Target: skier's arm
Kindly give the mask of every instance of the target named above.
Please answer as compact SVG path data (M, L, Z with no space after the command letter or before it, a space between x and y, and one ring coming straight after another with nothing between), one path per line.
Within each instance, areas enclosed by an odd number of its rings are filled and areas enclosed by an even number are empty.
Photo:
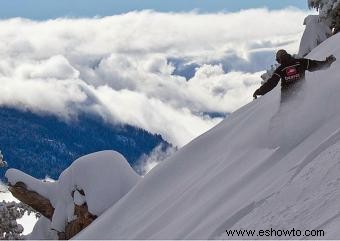
M256 90L253 96L256 99L258 95L264 95L276 87L279 82L281 78L280 75L275 72L274 73L270 79L268 79L268 81L263 84L260 88Z
M303 62L305 69L311 72L319 70L325 68L329 68L336 59L333 55L330 56L325 59L327 60L322 61L307 59L303 59Z

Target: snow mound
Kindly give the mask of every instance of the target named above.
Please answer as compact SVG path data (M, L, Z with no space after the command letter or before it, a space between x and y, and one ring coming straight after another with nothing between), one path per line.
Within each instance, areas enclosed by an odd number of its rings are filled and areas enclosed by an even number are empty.
M31 233L25 237L25 239L30 240L58 240L58 236L56 232L54 232L51 228L51 221L48 219L42 216L37 222L33 229Z
M260 237L246 237L228 236L225 230L236 229L289 229L293 228L303 230L322 229L326 236L315 238L330 239L340 239L340 151L340 104L339 100L340 86L340 61L338 60L328 69L306 74L306 80L300 93L286 103L280 105L279 87L261 98L248 104L231 115L222 123L193 141L174 154L171 158L163 162L145 176L131 191L75 238L82 239L248 239L255 239ZM309 58L321 60L333 53L340 60L340 33L325 41L310 53ZM299 239L305 237L293 237L285 236L284 239ZM272 236L267 238L275 239L279 237Z
M131 167L122 155L113 151L102 151L96 153L90 154L77 159L74 163L61 174L58 181L54 182L45 182L34 178L18 170L11 169L6 172L6 176L10 184L14 185L19 182L25 183L29 190L35 191L41 195L49 199L55 209L51 224L51 228L60 232L64 231L66 223L74 220L74 204L82 205L86 202L90 213L99 216L120 199L141 179Z

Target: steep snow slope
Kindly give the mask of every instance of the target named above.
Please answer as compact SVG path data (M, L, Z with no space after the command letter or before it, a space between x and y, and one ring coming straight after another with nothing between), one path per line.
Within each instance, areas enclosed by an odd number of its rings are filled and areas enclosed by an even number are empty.
M303 88L290 102L280 105L279 87L265 96L248 104L231 115L222 123L184 147L168 160L156 167L122 199L106 212L93 224L76 237L82 239L236 239L227 236L225 230L242 228L261 229L323 229L326 234L325 238L340 238L340 150L340 61L338 60L330 69L307 74ZM340 59L340 34L324 42L307 57L315 59L323 59L332 53Z

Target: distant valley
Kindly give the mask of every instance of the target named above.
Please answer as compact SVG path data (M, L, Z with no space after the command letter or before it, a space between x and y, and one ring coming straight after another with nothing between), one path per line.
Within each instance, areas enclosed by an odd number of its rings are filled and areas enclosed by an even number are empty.
M39 115L10 108L3 108L0 108L0 148L10 168L15 168L23 171L37 178L44 178L47 176L53 178L57 178L63 170L69 166L74 160L83 155L102 150L115 150L123 154L127 159L131 166L138 165L137 161L142 157L151 153L154 148L161 145L164 150L171 146L168 142L164 141L160 135L154 135L144 130L126 125L113 125L110 123L106 123L98 117L91 115L82 114L75 120L69 123L58 119L54 116ZM5 169L0 169L0 179L4 178Z

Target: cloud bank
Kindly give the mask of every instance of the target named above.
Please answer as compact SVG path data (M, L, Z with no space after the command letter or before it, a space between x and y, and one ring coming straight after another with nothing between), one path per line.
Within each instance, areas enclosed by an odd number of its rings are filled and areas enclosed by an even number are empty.
M263 9L253 9L234 13L199 14L194 12L184 13L161 13L150 11L131 12L126 14L103 18L83 19L59 19L44 21L35 21L17 18L0 21L0 106L9 106L28 110L42 114L52 114L66 120L75 119L80 112L95 113L108 122L130 124L161 135L166 139L176 145L181 146L220 122L222 118L211 118L206 113L229 113L250 101L253 91L260 85L260 74L274 62L273 53L280 47L296 53L303 28L302 22L307 13L297 9L289 9L274 11Z

